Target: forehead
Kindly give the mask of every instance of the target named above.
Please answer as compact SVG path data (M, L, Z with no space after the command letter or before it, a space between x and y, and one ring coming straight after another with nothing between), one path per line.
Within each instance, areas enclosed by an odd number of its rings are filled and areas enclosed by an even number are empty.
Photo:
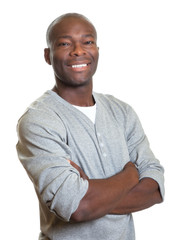
M64 36L70 36L72 37L76 35L92 35L95 39L96 37L96 31L94 27L91 23L86 20L82 18L69 17L67 18L61 19L61 20L53 25L49 34L49 39L50 41L54 41L58 38Z

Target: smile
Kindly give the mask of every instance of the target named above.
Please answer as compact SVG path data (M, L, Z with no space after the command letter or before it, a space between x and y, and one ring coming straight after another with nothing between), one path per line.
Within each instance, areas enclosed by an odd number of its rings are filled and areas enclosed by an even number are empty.
M89 64L80 64L76 65L72 65L72 68L80 68L85 67Z

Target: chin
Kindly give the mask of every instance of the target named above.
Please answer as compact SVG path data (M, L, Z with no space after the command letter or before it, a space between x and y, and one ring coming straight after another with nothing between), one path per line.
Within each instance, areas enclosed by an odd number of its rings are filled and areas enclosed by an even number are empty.
M66 82L66 85L73 87L79 87L91 85L92 81L92 79L73 79L73 80Z
M78 87L89 86L91 82L92 81L83 81L79 82L74 82L70 85L73 87Z
M58 77L56 74L56 82L60 85L66 87L64 86L71 88L69 87L73 88L87 86L91 86L92 82L92 78L91 76L89 77L84 77L80 76L76 77L69 76L68 78L66 77Z

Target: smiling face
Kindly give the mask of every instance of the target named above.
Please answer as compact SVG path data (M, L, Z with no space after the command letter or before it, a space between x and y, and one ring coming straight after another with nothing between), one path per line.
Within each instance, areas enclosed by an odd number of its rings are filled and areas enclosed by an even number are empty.
M51 64L54 70L56 81L66 86L73 87L83 86L88 84L92 82L92 77L96 71L98 60L99 53L98 52L98 48L96 44L96 32L92 24L82 17L77 17L71 16L64 18L60 19L52 28L49 34L49 48L45 50L45 58L48 63Z

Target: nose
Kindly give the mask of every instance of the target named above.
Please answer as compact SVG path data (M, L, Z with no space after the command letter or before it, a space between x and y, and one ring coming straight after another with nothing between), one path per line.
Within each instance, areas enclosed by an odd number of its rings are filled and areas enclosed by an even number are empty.
M74 45L72 51L70 53L71 56L81 56L86 54L85 50L83 48L80 43L78 43Z

